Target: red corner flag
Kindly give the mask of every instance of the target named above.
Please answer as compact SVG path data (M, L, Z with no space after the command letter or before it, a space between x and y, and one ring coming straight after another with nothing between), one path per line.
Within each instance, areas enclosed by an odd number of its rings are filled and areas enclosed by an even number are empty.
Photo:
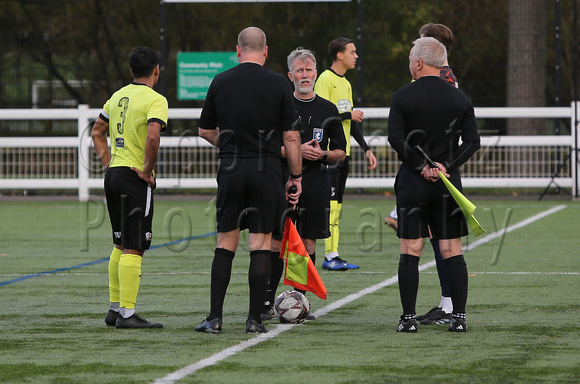
M285 262L284 284L288 285L301 290L310 291L322 299L326 299L327 295L327 291L312 261L309 256L292 220L290 218L286 218L280 256Z

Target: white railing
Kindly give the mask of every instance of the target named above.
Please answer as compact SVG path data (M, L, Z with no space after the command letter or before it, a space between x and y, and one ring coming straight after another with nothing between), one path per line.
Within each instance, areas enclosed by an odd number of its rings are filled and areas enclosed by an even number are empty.
M577 145L575 108L573 103L570 107L544 108L475 108L477 119L518 118L532 118L571 119L572 135L544 136L483 136L481 149L462 169L464 188L544 188L555 181L559 187L571 189L574 197L579 190ZM23 120L76 120L78 125L78 137L68 137L0 138L0 190L61 189L78 189L79 201L88 201L90 189L103 189L103 170L95 154L89 132L92 124L100 111L81 104L77 109L52 109L0 110L0 121ZM217 187L215 179L218 164L217 151L204 140L196 136L163 136L157 165L158 189L212 189ZM346 188L392 188L399 164L396 154L387 142L386 131L382 130L378 135L365 137L379 159L379 166L372 172L366 171L366 160L362 151L353 149L351 161L352 165ZM199 118L201 109L170 109L168 120L195 120ZM366 122L373 119L387 119L390 108L363 108ZM352 139L353 148L359 146Z

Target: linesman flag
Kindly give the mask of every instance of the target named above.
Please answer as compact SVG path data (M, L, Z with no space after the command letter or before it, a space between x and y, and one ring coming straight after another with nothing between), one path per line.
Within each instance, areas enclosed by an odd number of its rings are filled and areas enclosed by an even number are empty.
M312 261L309 256L293 222L290 218L286 218L280 256L285 261L284 280L284 284L302 290L311 292L322 299L326 299L327 295L327 291Z
M442 180L452 196L462 211L468 223L476 237L484 233L485 231L473 214L476 210L476 206L461 193L447 178L442 172L439 172L440 179ZM427 163L432 168L438 168L434 161L433 161L419 145L414 147L420 152Z
M444 183L454 199L458 205L461 209L465 217L475 236L478 236L484 233L485 231L473 214L476 210L476 206L461 193L446 177L443 173L439 172L439 176Z

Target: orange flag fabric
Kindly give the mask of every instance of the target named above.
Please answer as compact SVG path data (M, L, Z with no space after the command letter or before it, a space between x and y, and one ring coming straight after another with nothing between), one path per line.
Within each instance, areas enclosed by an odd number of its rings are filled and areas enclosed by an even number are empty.
M293 222L290 218L286 218L280 258L285 259L284 284L302 290L311 292L322 299L326 299L327 295L327 291L312 261L309 256Z

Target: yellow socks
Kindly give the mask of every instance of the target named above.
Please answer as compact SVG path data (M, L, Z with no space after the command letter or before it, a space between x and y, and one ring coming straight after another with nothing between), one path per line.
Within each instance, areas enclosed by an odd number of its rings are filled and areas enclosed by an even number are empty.
M120 306L124 308L134 310L140 283L142 257L134 254L123 254L120 259L119 266L120 297Z
M110 256L108 267L109 283L109 290L111 306L112 310L114 305L117 309L119 306L120 299L119 280L119 261L121 257L123 250L118 248L114 247L112 252Z
M331 259L338 256L339 232L339 221L342 205L342 203L339 203L335 200L331 200L330 205L330 217L329 221L330 227L330 232L331 236L325 239L325 255L327 259Z

